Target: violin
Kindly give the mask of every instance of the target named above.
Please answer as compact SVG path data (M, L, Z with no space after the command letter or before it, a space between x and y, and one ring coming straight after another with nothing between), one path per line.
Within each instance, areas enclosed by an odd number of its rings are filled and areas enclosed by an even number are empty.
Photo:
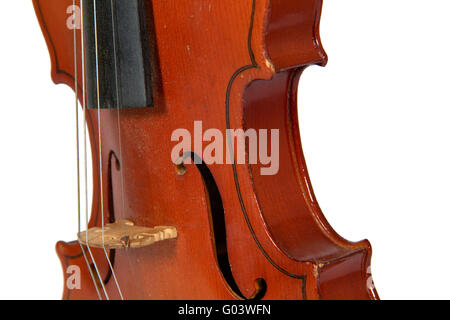
M350 242L338 235L326 220L314 195L301 145L297 112L297 90L301 73L310 65L326 66L327 60L319 35L322 0L126 0L32 0L50 54L52 81L70 86L75 92L78 168L78 231L73 242L57 242L56 249L64 274L63 299L252 300L361 299L379 299L371 277L371 246L368 241Z

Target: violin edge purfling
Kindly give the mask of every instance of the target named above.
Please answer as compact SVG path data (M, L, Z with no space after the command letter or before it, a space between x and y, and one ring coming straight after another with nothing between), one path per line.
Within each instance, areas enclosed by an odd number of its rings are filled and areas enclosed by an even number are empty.
M58 243L57 249L65 274L64 299L286 299L379 299L370 272L371 247L368 241L352 243L339 236L327 222L314 196L301 145L297 115L297 88L302 71L311 64L326 65L327 57L320 40L319 31L322 0L257 1L169 0L145 0L140 13L140 39L152 39L147 50L143 50L141 64L142 78L145 98L151 97L152 108L129 108L121 104L120 81L115 80L115 86L95 84L91 89L110 88L111 103L106 109L99 100L86 110L86 125L92 146L93 178L92 206L87 230L104 230L106 225L126 219L141 227L173 226L178 237L143 248L133 248L125 238L120 244L128 250L89 247L84 242ZM279 172L273 175L262 175L262 164L208 164L204 162L185 164L182 170L169 160L172 150L171 133L180 128L191 128L196 121L201 121L204 129L215 128L222 132L233 129L279 130ZM83 76L82 32L66 27L73 17L73 0L32 0L51 56L53 82L67 84L77 91L83 103ZM75 264L81 271L81 290L67 285L71 275L65 272ZM93 56L100 71L98 52ZM138 107L148 107L148 100ZM188 153L195 160L197 153Z

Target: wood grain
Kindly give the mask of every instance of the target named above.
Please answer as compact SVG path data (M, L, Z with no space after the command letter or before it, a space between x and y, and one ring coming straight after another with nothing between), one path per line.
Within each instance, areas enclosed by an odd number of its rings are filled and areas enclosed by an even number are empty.
M314 196L301 146L297 115L297 84L302 71L310 64L326 65L327 58L320 42L319 29L322 0L163 0L148 1L151 32L155 33L153 82L154 108L120 110L120 122L116 110L100 110L101 126L97 126L97 111L89 110L87 119L93 151L94 191L90 227L100 226L100 178L103 185L104 215L110 222L126 218L141 226L169 225L178 228L178 238L161 242L146 248L112 252L115 271L125 299L243 299L252 298L275 299L377 299L376 291L368 285L371 250L369 242L351 243L339 236L326 221ZM170 157L173 146L170 135L177 128L193 129L194 120L203 122L203 129L216 128L223 132L227 129L276 128L280 130L280 172L273 176L261 176L259 165L241 165L213 164L206 168L188 164L184 175L178 175ZM52 78L57 83L64 83L74 88L73 33L66 28L66 9L73 0L32 0L52 58ZM79 265L83 273L81 290L64 289L64 299L94 299L98 298L78 243L59 243L56 248L64 269L73 264ZM118 299L119 295L110 277L103 250L92 249L111 298ZM225 228L219 233L213 222L223 219ZM102 138L102 149L98 150L98 135ZM123 196L119 191L123 174ZM110 161L118 161L119 166L112 166ZM81 62L81 51L78 46L77 51ZM101 160L103 171L98 170Z

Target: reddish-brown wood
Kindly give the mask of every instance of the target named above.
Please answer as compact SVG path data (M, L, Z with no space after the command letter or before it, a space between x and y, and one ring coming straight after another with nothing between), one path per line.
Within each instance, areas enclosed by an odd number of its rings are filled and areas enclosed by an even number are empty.
M371 248L369 242L351 243L339 236L326 221L314 196L302 151L297 118L297 85L301 72L310 64L326 65L326 58L318 33L322 0L218 0L150 0L156 35L155 58L158 62L154 79L154 108L120 110L120 124L115 110L101 110L101 128L97 126L97 111L89 111L87 120L92 144L94 176L94 189L91 226L100 226L100 199L99 178L103 181L104 212L108 219L129 219L142 226L171 225L178 228L178 239L155 244L149 248L114 252L114 268L125 299L229 299L242 298L229 284L217 262L212 219L213 210L207 185L195 165L187 165L186 175L177 175L171 159L171 134L175 129L184 128L193 131L194 121L202 120L204 130L215 127L223 132L228 128L280 129L280 169L278 175L262 176L258 165L213 165L209 166L222 198L227 236L228 255L233 277L243 296L249 299L255 291L255 280L263 278L268 286L263 299L377 299L376 291L369 286ZM73 31L66 28L67 10L73 0L33 0L52 60L52 78L57 83L64 83L74 88ZM70 290L64 287L64 299L97 299L96 293L78 243L59 242L56 247L64 269L76 263L82 270L82 290ZM108 278L108 267L102 250L92 249L104 277ZM120 298L112 280L105 285L111 298ZM120 174L124 177L124 198L119 190ZM119 149L118 124L121 132L122 154ZM99 129L102 139L102 149L98 149ZM100 158L103 163L101 175L98 169ZM121 166L112 166L115 156ZM82 52L78 46L78 62Z

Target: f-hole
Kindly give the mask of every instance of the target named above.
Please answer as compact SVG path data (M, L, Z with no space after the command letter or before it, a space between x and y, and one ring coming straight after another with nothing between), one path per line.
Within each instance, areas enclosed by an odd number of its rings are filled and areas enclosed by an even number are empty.
M113 179L113 170L121 170L120 162L115 153L111 151L108 158L108 214L109 212L108 219L108 223L114 223L116 219L115 214L114 202ZM109 249L109 259L111 263L112 268L114 268L115 264L116 250L114 249ZM97 279L97 281L103 281L104 285L108 284L112 277L112 271L108 265L108 270L106 275L103 280ZM92 271L96 267L92 264L91 264Z
M213 176L207 165L203 162L199 156L191 152L183 154L183 159L190 158L192 159L200 173L207 191L210 214L210 222L212 226L213 234L213 241L215 248L216 257L218 265L223 277L235 295L244 300L257 300L261 299L265 296L267 289L266 281L262 278L255 279L255 291L249 298L243 295L233 276L229 259L227 245L227 239L224 209L221 195L217 185Z

